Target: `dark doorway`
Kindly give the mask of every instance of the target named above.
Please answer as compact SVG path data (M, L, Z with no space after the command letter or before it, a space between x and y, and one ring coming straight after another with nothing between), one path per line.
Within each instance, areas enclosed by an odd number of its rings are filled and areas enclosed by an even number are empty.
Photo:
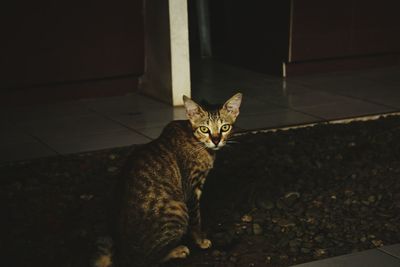
M288 52L289 37L288 32L289 28L290 6L290 1L277 1L273 3L266 1L257 1L250 3L246 3L236 0L225 0L217 1L198 0L189 2L189 17L191 62L196 65L202 60L214 60L270 74L281 75L282 69L282 62L286 59ZM201 31L209 25L201 25L202 20L201 17L209 18L210 41L211 47L211 55L204 55L204 36ZM200 10L205 3L207 10Z

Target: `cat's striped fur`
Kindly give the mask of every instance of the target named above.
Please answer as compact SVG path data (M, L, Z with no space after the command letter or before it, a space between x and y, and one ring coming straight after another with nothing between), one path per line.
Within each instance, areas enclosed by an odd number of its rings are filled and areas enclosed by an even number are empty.
M195 243L201 248L205 249L211 247L211 241L206 238L201 229L201 223L199 203L203 186L208 173L213 166L215 155L215 151L224 146L232 132L232 126L238 115L242 96L239 92L231 98L219 109L212 111L207 111L189 98L183 97L189 121L173 121L166 126L159 138L134 151L127 163L120 189L120 196L117 229L115 240L116 248L116 266L151 266L175 258L186 258L190 252L188 248L180 244L182 238L187 232L191 235ZM107 256L103 254L102 262L109 263Z

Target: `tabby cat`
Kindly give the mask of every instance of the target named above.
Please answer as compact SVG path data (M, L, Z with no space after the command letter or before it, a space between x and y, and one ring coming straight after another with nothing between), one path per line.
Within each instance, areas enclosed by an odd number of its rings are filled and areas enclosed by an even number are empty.
M159 138L143 146L135 151L128 160L121 185L117 229L115 242L116 250L114 257L117 266L154 266L171 259L187 257L190 252L187 246L179 245L182 238L188 231L199 248L206 249L211 246L211 241L207 239L202 231L199 204L203 186L208 173L213 166L215 155L215 151L223 147L232 133L232 126L238 116L242 97L242 93L237 93L216 110L207 110L185 96L183 98L187 116L189 120L173 121L166 126ZM96 262L98 266L111 264L111 260L105 255Z

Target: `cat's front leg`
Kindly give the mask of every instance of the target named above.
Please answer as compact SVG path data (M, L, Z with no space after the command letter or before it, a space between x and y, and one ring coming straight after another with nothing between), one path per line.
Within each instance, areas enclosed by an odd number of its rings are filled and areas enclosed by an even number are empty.
M205 233L202 231L201 226L200 202L200 200L202 189L202 183L201 186L197 186L194 190L194 195L191 202L189 206L190 214L190 228L191 234L195 243L201 248L204 249L210 248L212 244L210 240L206 238Z

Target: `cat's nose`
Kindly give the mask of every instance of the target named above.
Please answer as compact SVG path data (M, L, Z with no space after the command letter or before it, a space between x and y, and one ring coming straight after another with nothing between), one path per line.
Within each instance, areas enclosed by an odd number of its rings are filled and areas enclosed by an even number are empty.
M217 147L219 143L221 138L219 137L221 136L211 136L211 139L213 143L214 143Z

